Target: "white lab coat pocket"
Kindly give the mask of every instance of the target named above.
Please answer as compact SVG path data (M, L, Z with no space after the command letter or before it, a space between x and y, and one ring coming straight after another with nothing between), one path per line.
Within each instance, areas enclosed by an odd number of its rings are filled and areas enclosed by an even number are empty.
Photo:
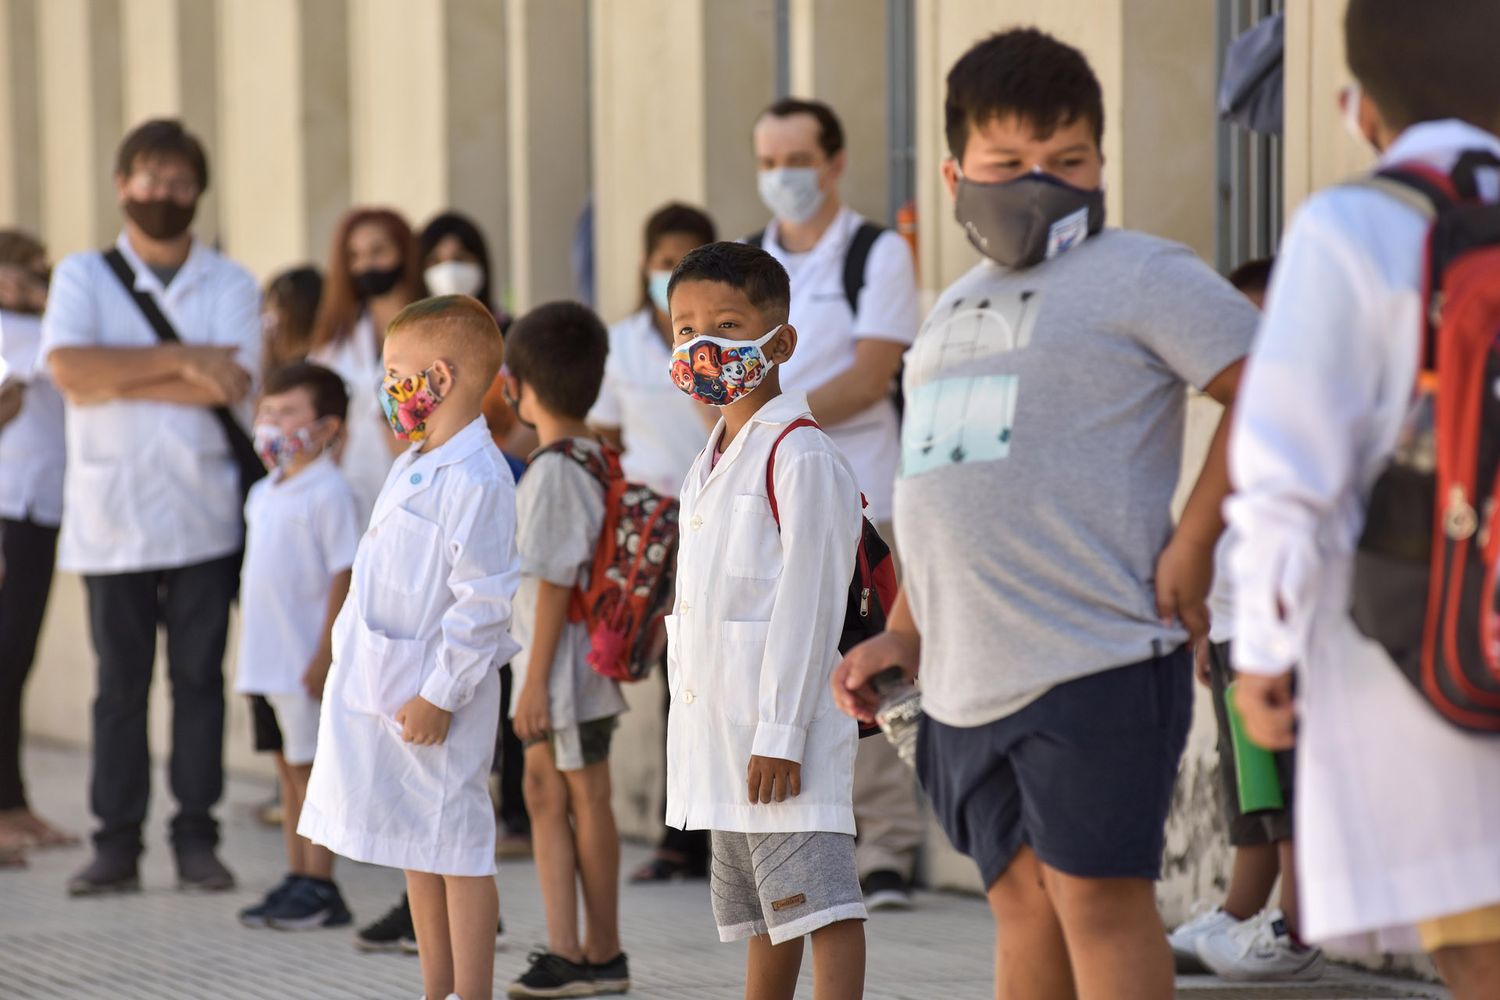
M124 477L130 474L124 463L104 460L96 461L75 457L69 463L66 471L67 503L75 503L80 514L69 522L69 527L76 532L76 544L90 551L105 550L124 543L132 528L132 519L137 513L121 499L126 495Z
M394 724L395 714L409 701L419 694L424 676L428 643L422 640L393 638L362 624L355 630L350 680L346 690L346 702L352 711L378 716Z
M756 494L741 494L734 497L730 518L728 538L725 549L725 568L728 575L735 577L762 580L775 579L781 573L781 555L778 529L767 498Z
M442 551L441 535L437 525L401 507L397 507L374 529L380 536L380 564L373 581L377 587L402 594L415 594L424 592L432 586Z
M717 700L728 721L737 725L756 725L759 721L759 706L762 669L770 622L762 621L723 621L721 625L721 662L714 674L718 684Z

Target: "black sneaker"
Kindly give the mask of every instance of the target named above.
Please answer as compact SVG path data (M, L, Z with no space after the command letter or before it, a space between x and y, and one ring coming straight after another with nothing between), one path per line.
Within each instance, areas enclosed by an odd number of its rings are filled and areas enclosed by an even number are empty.
M385 952L409 950L415 954L416 940L407 896L403 894L401 901L378 920L358 931L355 940L356 949L367 952Z
M527 955L531 967L508 987L507 995L514 1000L529 998L590 997L598 994L589 965L576 963L544 950L536 950Z
M899 873L889 870L877 870L869 874L861 883L867 908L872 911L887 910L908 910L913 906L908 883Z
M178 852L176 860L178 872L178 890L185 891L218 892L232 890L235 886L234 876L220 860L212 847L186 849Z
M76 897L140 891L137 855L125 853L100 851L88 865L70 878L67 884L67 891L70 896Z
M273 929L293 931L345 926L352 922L352 916L337 886L331 881L304 878L268 915L268 923Z
M258 905L241 910L238 916L241 923L249 928L262 928L267 926L267 917L295 888L303 877L289 873L281 882L270 890Z
M628 992L630 988L630 980L627 957L623 952L607 962L596 964L590 963L589 968L597 994L615 994Z

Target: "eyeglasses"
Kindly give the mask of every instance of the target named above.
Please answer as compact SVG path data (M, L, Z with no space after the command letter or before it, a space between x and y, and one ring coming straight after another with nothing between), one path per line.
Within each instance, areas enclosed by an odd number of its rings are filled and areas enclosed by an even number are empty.
M131 190L139 194L147 195L157 192L163 192L178 201L186 201L196 197L200 190L198 182L194 179L182 176L163 175L148 171L137 171L130 176L127 185Z

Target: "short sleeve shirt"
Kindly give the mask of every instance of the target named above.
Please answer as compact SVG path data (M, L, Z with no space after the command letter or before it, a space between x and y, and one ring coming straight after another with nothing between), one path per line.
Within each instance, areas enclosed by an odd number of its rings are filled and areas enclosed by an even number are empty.
M538 593L542 580L561 587L585 586L605 516L603 486L578 461L557 451L539 452L517 486L517 541L522 575L514 606L513 633L522 648L511 663L515 676L513 703L524 684L535 630ZM591 646L585 624L569 621L563 626L549 680L550 722L554 730L622 713L626 706L616 683L595 672L586 660ZM576 449L597 451L599 446L593 440L578 438L571 442Z
M236 679L237 691L259 694L281 694L302 692L301 678L323 637L332 578L352 566L362 529L353 492L330 457L325 454L288 480L275 473L252 486L245 508L247 530L240 599L241 611Z
M1173 531L1170 504L1180 473L1187 389L1203 386L1247 353L1259 318L1254 306L1184 247L1139 233L1110 229L1054 260L1014 272L985 261L945 291L924 325L905 367L906 412L895 507L908 595L923 639L924 708L943 723L972 727L1005 716L1064 681L1142 660L1185 642L1186 633L1157 619L1152 582L1156 560Z

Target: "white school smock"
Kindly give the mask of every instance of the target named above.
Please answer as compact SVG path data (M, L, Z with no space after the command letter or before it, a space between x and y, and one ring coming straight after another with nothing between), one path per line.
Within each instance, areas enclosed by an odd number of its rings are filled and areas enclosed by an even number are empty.
M242 499L238 472L224 430L209 407L117 399L95 404L66 406L67 458L59 565L64 570L87 574L108 574L183 567L226 556L242 545ZM121 234L115 244L136 274L135 289L150 293L186 344L234 347L238 364L249 374L259 373L262 337L258 286L247 271L195 239L185 262L166 289ZM67 256L53 271L42 333L43 357L60 348L133 348L158 346L160 341L135 302L96 250ZM254 387L234 413L247 425Z
M381 343L368 310L360 315L349 335L341 340L318 347L309 354L309 361L331 369L343 379L349 399L344 443L339 463L357 499L361 528L367 523L395 457L391 447L392 431L380 403L379 391L385 375Z
M515 545L514 479L481 417L441 446L424 454L415 445L394 463L354 560L351 590L333 629L333 663L324 696L316 758L297 832L341 855L362 862L445 875L480 876L494 874L495 819L487 788L500 710L499 667L519 649L510 636L511 605L520 574ZM420 747L404 742L393 714L417 694L453 715L445 744Z
M245 503L246 542L240 589L240 622L235 691L262 695L306 693L301 679L322 640L332 579L351 567L361 532L354 495L330 455L324 453L288 480L278 471L254 484Z
M865 339L886 340L905 345L913 344L921 321L919 294L909 246L899 234L888 229L871 245L857 311L850 311L843 278L848 245L865 219L845 205L809 252L790 253L779 244L779 224L774 218L766 228L762 246L787 269L791 287L789 320L799 333L795 356L782 367L781 384L784 391L812 391L854 367L856 342ZM885 397L863 412L825 430L847 458L869 503L868 514L877 524L889 522L893 515L893 493L900 460L899 421L893 401Z
M1379 645L1359 634L1348 615L1352 563L1369 490L1389 459L1411 398L1420 347L1425 220L1393 197L1371 189L1343 187L1313 196L1289 230L1270 290L1268 312L1242 388L1231 445L1231 472L1238 491L1227 507L1238 541L1230 557L1236 596L1235 668L1272 675L1298 665L1297 851L1303 937L1373 950L1418 950L1415 922L1500 902L1500 738L1464 733L1443 720L1414 690ZM1385 165L1420 159L1447 170L1462 150L1480 148L1500 154L1500 139L1455 120L1414 125L1381 158ZM1484 189L1493 200L1500 185L1493 177Z
M61 524L65 465L64 401L40 363L41 325L39 317L0 310L0 356L9 370L9 377L26 385L21 411L0 432L0 516L56 528Z
M647 306L609 328L609 351L599 397L588 417L591 424L620 429L624 449L620 462L626 479L646 486L665 496L677 496L687 472L708 438L701 405L679 390L670 378L671 351L655 326L653 310Z
M793 431L778 447L774 477L781 527L773 520L766 491L766 465L773 443L787 424L808 414L806 396L792 394L769 401L734 439L715 467L710 443L688 474L681 499L676 604L667 620L670 705L668 724L667 824L682 829L777 833L819 831L855 834L851 787L858 726L833 703L831 683L861 528L860 497L850 465L826 435L810 428ZM750 804L747 799L747 770L752 754L801 762L801 794L782 803ZM710 442L718 442L723 423L711 433Z

